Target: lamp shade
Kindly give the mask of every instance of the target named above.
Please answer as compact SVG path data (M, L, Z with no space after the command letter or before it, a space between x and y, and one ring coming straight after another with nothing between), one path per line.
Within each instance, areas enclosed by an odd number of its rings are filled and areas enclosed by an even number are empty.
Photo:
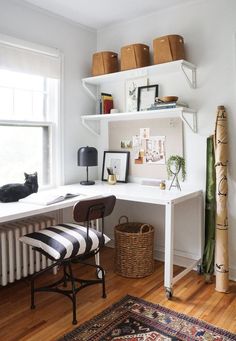
M93 166L97 166L98 164L98 154L96 148L87 146L85 147L81 147L78 151L78 166L86 166L88 167Z
M78 151L78 156L77 160L78 166L82 166L86 167L87 176L87 180L85 181L81 181L80 184L83 185L93 185L96 183L93 181L89 181L88 178L88 167L93 166L97 166L98 164L98 154L96 148L87 146L88 147L81 147Z

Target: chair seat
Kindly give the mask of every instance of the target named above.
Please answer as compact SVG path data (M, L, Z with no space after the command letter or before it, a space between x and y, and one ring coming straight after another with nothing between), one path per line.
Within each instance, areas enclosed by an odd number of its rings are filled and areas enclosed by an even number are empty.
M61 260L87 254L100 248L106 244L110 239L110 238L98 231L92 228L88 229L88 239L87 236L87 228L83 226L77 224L71 223L65 224L58 224L58 225L46 228L37 232L30 233L25 235L20 238L21 241L29 245L45 252L51 257L56 260Z

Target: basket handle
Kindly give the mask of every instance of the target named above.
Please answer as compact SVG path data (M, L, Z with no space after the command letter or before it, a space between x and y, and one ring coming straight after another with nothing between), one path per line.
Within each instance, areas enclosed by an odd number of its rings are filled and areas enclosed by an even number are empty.
M128 217L124 215L120 217L118 222L119 222L120 225L121 223L122 218L125 218L127 224L128 222Z
M142 226L141 224L140 230L140 234L144 233L144 231L143 231L145 227L148 227L148 230L145 232L150 232L152 228L150 224L143 224Z

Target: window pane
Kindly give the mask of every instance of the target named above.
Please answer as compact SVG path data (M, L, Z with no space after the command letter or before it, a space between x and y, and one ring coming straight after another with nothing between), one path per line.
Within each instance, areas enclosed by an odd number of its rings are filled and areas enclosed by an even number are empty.
M9 71L7 70L0 70L0 118L12 120L35 120L42 121L52 116L45 113L48 112L47 105L48 102L46 101L47 95L46 88L47 84L47 80L40 76L23 74L23 73Z
M31 173L38 171L39 185L46 185L50 183L50 171L51 169L49 151L49 127L33 127L11 126L0 126L0 158L1 162L0 173L0 185L17 182L24 183L24 172Z

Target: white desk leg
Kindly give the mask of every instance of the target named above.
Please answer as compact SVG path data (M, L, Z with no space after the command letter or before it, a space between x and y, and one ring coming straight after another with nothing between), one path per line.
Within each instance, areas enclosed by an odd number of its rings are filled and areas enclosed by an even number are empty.
M166 295L168 299L172 297L173 293L172 287L173 275L173 255L174 233L174 205L170 202L166 204L165 209L165 254L164 275L164 286L166 290Z

